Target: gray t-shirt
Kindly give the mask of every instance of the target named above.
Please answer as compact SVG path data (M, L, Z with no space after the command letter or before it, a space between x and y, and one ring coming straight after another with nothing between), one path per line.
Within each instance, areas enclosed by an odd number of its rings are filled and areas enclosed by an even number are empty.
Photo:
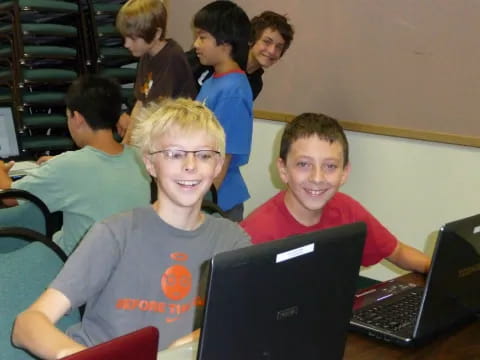
M237 224L225 219L207 215L204 223L195 231L186 231L175 228L164 222L155 212L152 207L135 209L126 213L116 215L100 223L94 225L51 285L69 298L74 308L86 303L86 308L82 322L68 329L67 334L80 343L91 346L146 326L152 325L157 327L160 332L159 351L168 346L175 340L193 331L196 312L204 310L204 289L199 289L200 276L207 260L217 253L250 245L249 237Z

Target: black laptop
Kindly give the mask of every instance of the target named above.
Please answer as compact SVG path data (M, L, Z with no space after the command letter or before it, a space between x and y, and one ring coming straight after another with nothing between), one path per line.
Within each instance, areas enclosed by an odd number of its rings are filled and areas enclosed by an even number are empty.
M356 295L353 317L350 322L352 330L361 332L376 338L401 345L412 345L421 343L430 339L438 333L472 320L480 311L480 214L449 223L440 229L432 260L432 264L424 287L392 280L364 290Z
M10 107L0 107L0 160L7 161L14 160L17 162L8 174L13 178L25 175L27 170L34 168L38 166L35 162L27 158L24 153L20 149L14 122L12 108Z
M198 360L275 359L314 359L333 360L342 359L344 350L348 327L365 238L366 227L362 222L295 236L284 239L218 254L212 259L206 301L204 319L198 351Z

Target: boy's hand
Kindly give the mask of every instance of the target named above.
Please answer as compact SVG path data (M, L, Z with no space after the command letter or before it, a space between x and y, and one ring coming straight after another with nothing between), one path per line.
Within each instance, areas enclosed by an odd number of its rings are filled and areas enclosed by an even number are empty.
M10 189L12 180L10 178L8 174L11 168L14 166L15 162L11 161L7 163L4 163L1 159L0 162L0 189Z
M39 165L40 165L53 158L55 156L41 156L41 157L37 159L36 163Z
M116 127L118 133L122 138L125 137L127 130L131 121L131 118L127 113L123 113L117 122Z
M197 329L191 333L176 340L168 347L171 348L172 348L180 346L191 342L198 341L200 337L200 329Z
M10 161L7 163L3 162L5 161L0 160L0 171L5 172L7 174L14 165L15 163L14 161Z

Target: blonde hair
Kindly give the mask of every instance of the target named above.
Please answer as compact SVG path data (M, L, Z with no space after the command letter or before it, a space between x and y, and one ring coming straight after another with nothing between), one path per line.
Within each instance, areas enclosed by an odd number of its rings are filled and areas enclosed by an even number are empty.
M122 6L117 15L116 20L116 27L123 37L140 38L144 39L148 43L152 43L159 28L163 31L159 39L164 41L166 33L167 13L166 8L162 0L129 0Z
M143 154L147 154L158 149L153 149L152 146L158 137L173 130L179 131L187 134L195 132L204 132L214 140L215 144L215 150L220 152L223 156L225 153L225 132L213 113L213 112L200 102L185 98L165 99L159 103L152 102L140 112L137 123L132 135L133 143L140 148Z

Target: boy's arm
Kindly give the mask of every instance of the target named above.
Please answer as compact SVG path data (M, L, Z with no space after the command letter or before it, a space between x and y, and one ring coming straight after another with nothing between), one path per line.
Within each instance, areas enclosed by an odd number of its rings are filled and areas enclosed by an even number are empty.
M229 165L231 160L232 155L230 154L226 154L222 168L220 172L214 180L213 182L216 189L219 189L225 177L228 170Z
M431 260L430 258L420 251L399 241L391 255L387 257L387 261L388 260L402 269L414 271L421 273L426 273L429 271Z
M129 116L123 113L117 124L117 130L121 136L122 132L123 134L122 144L131 144L131 138L134 127L137 120L137 117L141 110L143 105L141 101L137 100L131 113Z
M23 312L17 316L12 333L12 341L16 346L24 348L43 359L58 359L85 349L86 347L74 341L53 325L71 308L70 300L61 292L53 288L49 288L28 308Z
M39 157L36 162L36 163L40 165L54 158L54 156L48 156L44 155L44 156Z

